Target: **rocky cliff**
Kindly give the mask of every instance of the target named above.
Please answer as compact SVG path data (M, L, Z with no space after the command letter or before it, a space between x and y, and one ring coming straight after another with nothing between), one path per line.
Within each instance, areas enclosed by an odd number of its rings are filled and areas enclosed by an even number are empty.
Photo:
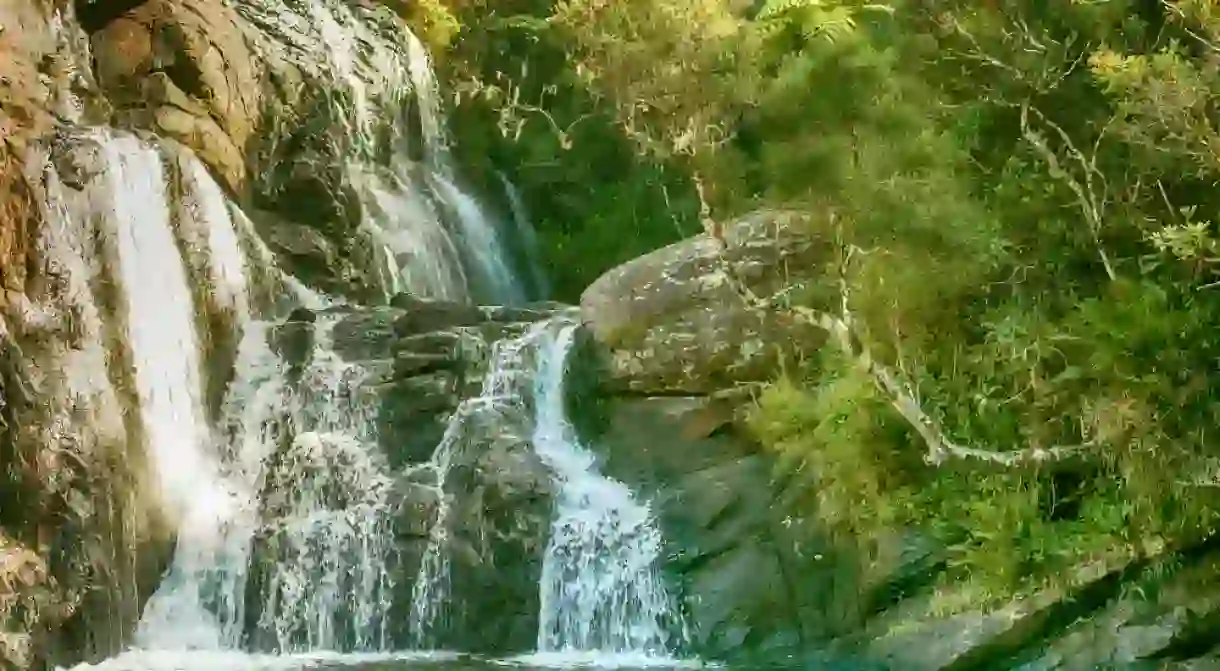
M320 4L314 16L276 0L234 4L216 0L3 0L0 4L0 666L11 668L110 655L128 643L144 602L156 584L173 544L172 524L164 519L133 411L131 354L114 328L115 287L103 278L105 225L118 207L106 190L126 179L103 151L107 127L146 138L160 149L172 219L187 232L209 201L198 185L215 179L229 200L241 204L279 264L332 294L379 301L392 289L367 227L359 227L364 200L356 193L357 172L344 167L355 157L368 167L384 164L401 145L425 145L421 124L400 123L405 111L418 109L412 57L427 57L395 12L374 2ZM216 328L205 346L214 370L224 370L235 348ZM235 315L214 296L201 295L206 320L213 326L233 321ZM210 378L214 407L227 378L220 373Z

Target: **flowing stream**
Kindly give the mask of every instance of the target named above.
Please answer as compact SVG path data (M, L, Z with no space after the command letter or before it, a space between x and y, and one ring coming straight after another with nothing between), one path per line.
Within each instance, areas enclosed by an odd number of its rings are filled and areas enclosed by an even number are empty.
M450 501L455 450L486 447L469 439L475 426L521 434L554 478L553 517L541 563L536 651L494 664L527 667L676 667L688 634L659 569L663 542L649 507L620 482L604 477L567 417L567 374L579 325L566 313L493 342L479 392L460 403L428 463L393 468L378 443L378 377L383 372L337 354L335 325L354 308L316 293L280 270L252 224L189 151L118 131L92 129L81 138L99 150L104 171L100 200L73 197L48 164L48 211L55 214L43 251L63 272L66 296L88 338L101 343L108 328L122 355L109 362L100 345L89 350L88 380L67 380L77 397L92 383L96 406L117 418L124 403L168 522L176 532L173 559L141 614L130 651L87 668L128 670L354 668L414 665L471 668L494 663L427 649L452 600ZM524 302L547 287L524 208L513 186L504 179L515 225L506 227L463 186L450 158L435 78L424 46L409 32L396 44L366 29L365 8L338 0L255 0L238 8L259 29L292 47L289 56L333 77L349 127L349 177L368 207L360 229L379 245L384 292L507 305ZM440 501L415 575L396 572L393 491L398 477L422 477ZM387 165L371 160L375 116L404 109L402 99L379 97L378 90L411 91L418 105L422 159L410 159L408 136L395 139L401 150ZM409 594L408 623L394 622L395 595ZM29 320L55 321L54 306L31 306ZM90 284L108 287L109 323ZM129 385L101 383L127 374ZM396 641L393 632L406 629L410 642Z

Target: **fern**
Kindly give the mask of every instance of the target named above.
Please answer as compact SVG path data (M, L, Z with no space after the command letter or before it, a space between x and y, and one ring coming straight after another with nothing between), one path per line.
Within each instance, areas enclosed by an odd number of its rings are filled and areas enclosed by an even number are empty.
M763 21L775 18L781 18L782 16L798 10L803 10L812 8L819 9L823 8L823 4L822 0L768 0L756 16L758 20Z
M873 4L853 6L825 0L768 0L756 16L757 29L760 36L767 40L793 28L808 40L821 39L834 43L852 36L858 28L856 17L860 12L870 11L893 12L893 8L887 5Z

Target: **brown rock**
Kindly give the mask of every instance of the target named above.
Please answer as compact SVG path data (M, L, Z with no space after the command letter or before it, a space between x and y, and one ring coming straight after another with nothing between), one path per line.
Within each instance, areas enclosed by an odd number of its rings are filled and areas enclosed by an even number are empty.
M266 66L246 42L244 24L233 9L222 1L151 0L113 21L94 34L91 39L100 84L134 118L150 119L156 130L190 147L232 190L241 191L246 178L245 149L261 118Z
M38 211L34 196L24 174L20 157L9 142L0 142L0 311L8 306L8 294L22 291L25 282L27 257L30 240L37 224Z
M147 74L153 66L152 32L149 26L129 17L122 17L112 22L92 37L91 43L96 64L95 73L100 85L115 92L131 88L135 85L137 78Z

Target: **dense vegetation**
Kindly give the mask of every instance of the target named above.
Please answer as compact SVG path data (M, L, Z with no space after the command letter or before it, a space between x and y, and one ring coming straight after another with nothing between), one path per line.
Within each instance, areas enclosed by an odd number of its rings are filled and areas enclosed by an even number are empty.
M1220 344L1211 330L1220 324L1220 254L1213 220L1220 205L1220 9L1202 0L1036 0L850 2L843 0L468 0L441 6L432 0L431 39L452 44L448 66L466 86L458 113L504 133L463 133L474 153L514 167L553 257L558 283L576 290L608 265L699 229L700 190L718 221L761 206L800 208L837 246L841 262L795 304L762 306L820 320L842 337L762 395L752 424L807 486L820 514L877 565L884 564L887 530L918 527L948 547L949 578L987 598L1038 588L1090 559L1117 562L1199 544L1215 533L1220 505L1220 461L1214 434L1220 423Z

